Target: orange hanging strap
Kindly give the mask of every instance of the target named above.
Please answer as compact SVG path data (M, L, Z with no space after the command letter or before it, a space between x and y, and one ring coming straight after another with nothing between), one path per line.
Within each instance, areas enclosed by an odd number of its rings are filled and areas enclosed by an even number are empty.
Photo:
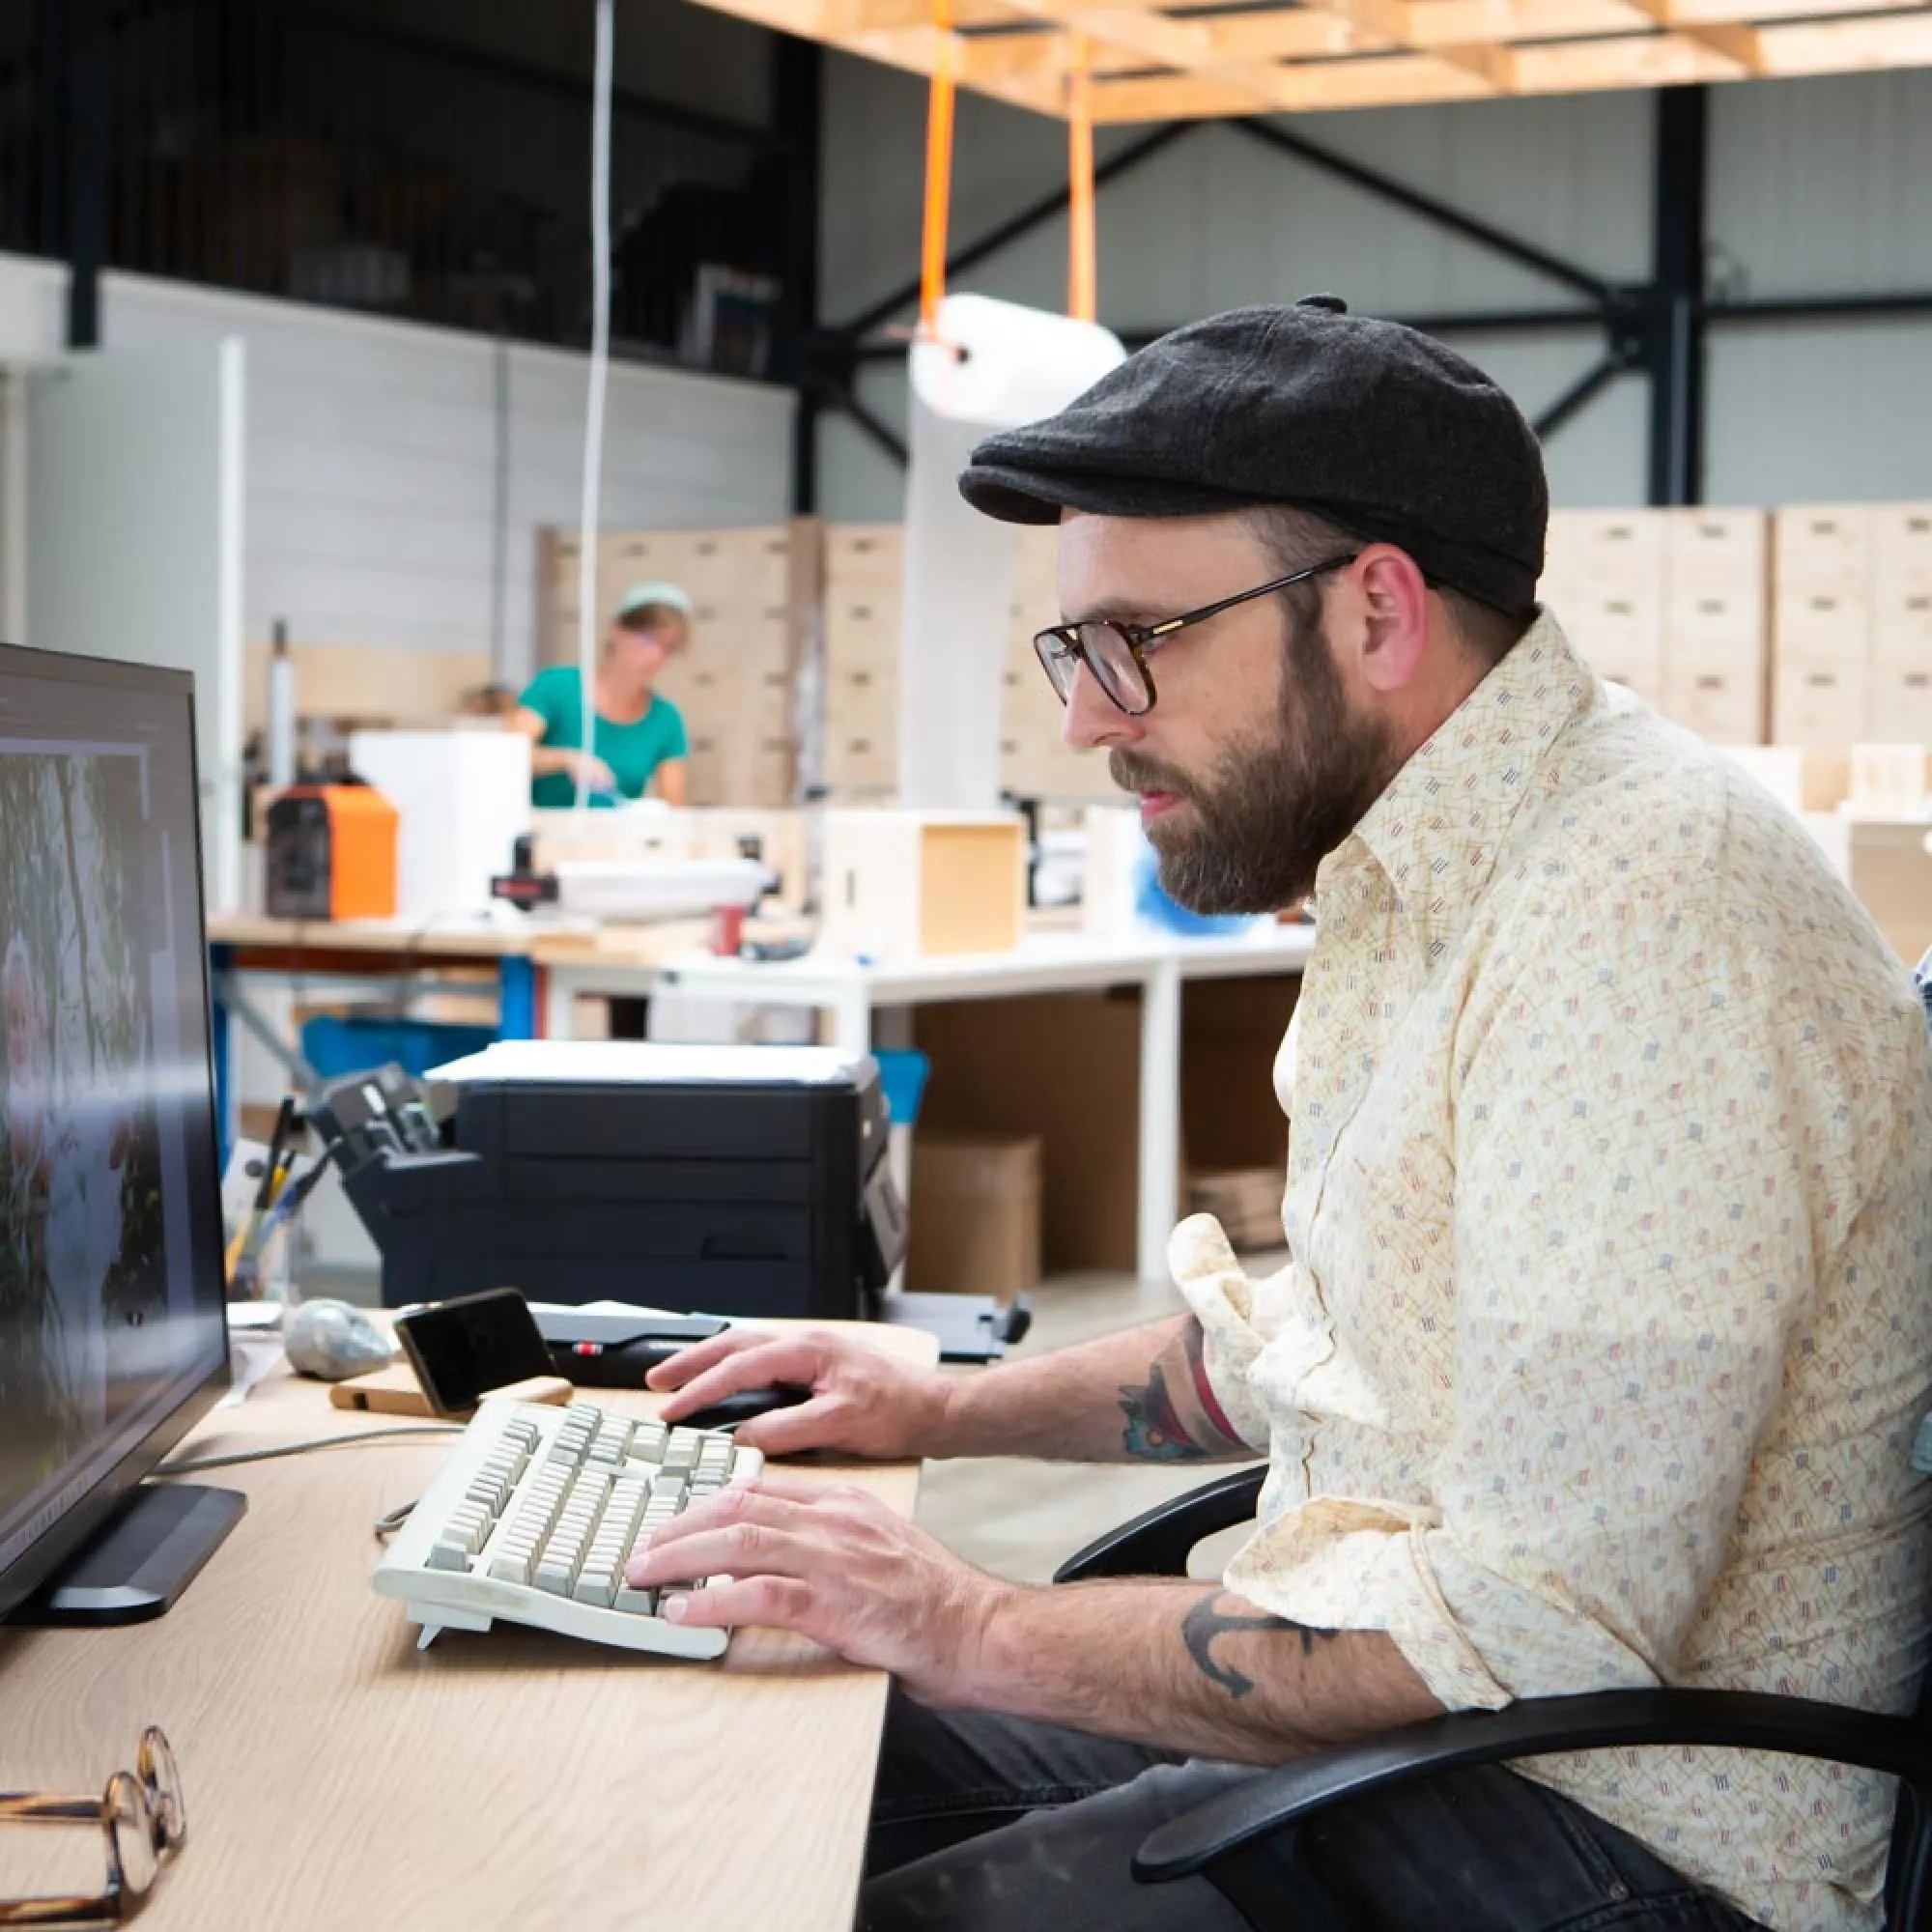
M933 20L938 42L930 81L921 284L920 333L929 339L936 335L937 313L945 287L958 42L952 31L951 0L933 0Z
M1090 43L1085 36L1075 33L1068 36L1069 219L1068 317L1090 323L1096 319L1096 246Z

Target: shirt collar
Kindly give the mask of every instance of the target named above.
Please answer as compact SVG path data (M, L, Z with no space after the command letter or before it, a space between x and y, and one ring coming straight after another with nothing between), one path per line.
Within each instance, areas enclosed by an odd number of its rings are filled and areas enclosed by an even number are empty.
M1317 897L1371 863L1380 867L1396 896L1397 908L1441 935L1461 924L1489 883L1502 840L1550 745L1571 722L1599 700L1598 683L1546 608L1520 639L1403 767L1346 841L1322 863Z

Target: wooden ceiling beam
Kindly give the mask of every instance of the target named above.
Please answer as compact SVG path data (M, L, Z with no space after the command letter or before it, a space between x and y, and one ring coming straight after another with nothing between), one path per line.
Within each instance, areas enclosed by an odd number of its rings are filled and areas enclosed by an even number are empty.
M1932 0L1888 6L1869 0L1323 0L1233 15L1131 5L1128 0L952 0L955 45L963 84L1035 112L1065 114L1070 34L1078 31L1093 46L1095 119L1111 122L1212 119L1268 111L1304 112L1511 94L1552 94L1720 81L1747 76L1932 67ZM704 0L722 12L920 73L930 73L945 39L931 24L931 0Z

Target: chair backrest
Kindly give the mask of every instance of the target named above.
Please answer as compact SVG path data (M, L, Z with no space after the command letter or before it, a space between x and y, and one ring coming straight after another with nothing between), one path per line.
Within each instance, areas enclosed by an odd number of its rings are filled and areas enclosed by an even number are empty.
M1925 1816L1910 1791L1901 1786L1889 1861L1886 1890L1887 1924L1897 1932L1907 1932L1901 1914L1901 1895L1908 1874L1932 1860L1932 1819ZM1921 1474L1932 1475L1932 1412L1921 1420L1911 1457L1913 1467ZM1932 1030L1932 951L1928 951L1917 969L1915 979L1929 1026ZM1921 1729L1932 1729L1932 1667L1923 1675L1915 1720Z

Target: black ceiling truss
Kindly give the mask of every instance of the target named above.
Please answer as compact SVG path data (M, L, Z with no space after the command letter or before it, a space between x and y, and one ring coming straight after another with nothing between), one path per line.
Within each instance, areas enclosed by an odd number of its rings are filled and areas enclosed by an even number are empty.
M1563 303L1396 318L1431 335L1595 332L1604 344L1599 358L1536 416L1531 427L1546 441L1625 374L1644 375L1650 383L1648 490L1653 504L1695 503L1702 496L1706 338L1712 328L1784 322L1854 322L1932 316L1932 289L1733 299L1706 295L1707 90L1693 86L1658 92L1651 279L1639 284L1620 283L1478 216L1321 146L1272 121L1243 118L1222 125L1560 286L1571 298ZM903 464L904 443L854 392L864 365L905 355L906 338L878 332L916 299L919 286L911 281L843 324L816 330L810 343L810 380L801 392L801 407L843 409L875 443ZM962 273L1065 211L1068 195L1063 190L1040 198L949 257L949 277ZM1121 151L1096 170L1096 186L1118 179L1203 124L1168 124ZM1130 351L1168 331L1163 327L1122 332Z

